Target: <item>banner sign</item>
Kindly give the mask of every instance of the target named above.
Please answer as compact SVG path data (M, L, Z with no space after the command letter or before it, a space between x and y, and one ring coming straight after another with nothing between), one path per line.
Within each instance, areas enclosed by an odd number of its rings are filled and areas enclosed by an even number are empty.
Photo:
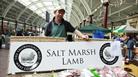
M11 42L9 64L9 68L8 73L12 73L25 72L49 71L63 69L82 69L92 67L97 67L99 68L105 66L105 65L110 67L115 66L121 66L122 64L121 51L120 42L102 41L93 41L89 42Z

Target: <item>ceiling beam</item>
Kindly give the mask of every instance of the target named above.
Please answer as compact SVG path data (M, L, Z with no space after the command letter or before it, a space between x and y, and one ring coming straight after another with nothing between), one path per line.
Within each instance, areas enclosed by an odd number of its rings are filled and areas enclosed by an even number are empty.
M81 22L80 18L79 18L77 13L74 11L72 11L73 16L74 15L78 22L76 23L80 23Z
M33 25L36 20L37 18L38 20L39 16L36 16L32 21L32 23Z
M71 25L72 23L73 27L76 27L77 22L76 24L75 19L76 21L75 17L71 16L72 20L71 21Z
M38 10L39 10L45 7L44 5L43 7L37 8L33 13L29 15L25 22L29 22L28 21L34 14L38 14L36 13L34 12ZM40 15L38 15L38 16L39 16Z
M73 14L71 17L71 20L72 18L71 22L74 27L76 26L78 21L77 20L74 16Z
M75 12L72 12L72 16L76 19L75 22L79 24L81 22L78 17L78 15L77 17ZM70 19L71 19L71 18L70 17Z
M25 22L29 22L28 21L35 13L33 11L33 13L29 15L25 21ZM39 17L39 16L38 15L38 17Z
M39 25L37 26L44 27L46 26L46 22L44 20L41 25Z
M38 26L43 24L45 21L44 19L39 25L38 23Z
M39 10L45 7L44 5L43 7L37 8L33 13L28 16L25 22L29 22L27 21L34 15L32 14L36 14L35 11ZM38 14L38 16L39 16L39 15Z
M72 20L71 21L71 25L72 23L73 27L75 27L76 23L77 25L76 20L74 16L71 16Z
M5 17L6 16L8 12L16 2L17 1L14 1L10 3L9 4L5 10L2 15L2 17Z
M102 6L102 4L100 4L96 9L95 7L95 11L94 9L91 14L93 14L99 10Z
M76 10L77 10L81 18L79 19L83 20L85 18L83 14L80 9L79 7L78 9L78 6L74 4L72 5L75 9Z
M21 11L17 17L17 21L18 21L22 14L26 11L27 7Z
M21 11L17 17L17 19L18 21L21 16L26 10L27 8L28 10L28 7L33 5L35 3L33 2L27 6Z
M83 5L88 15L92 14L91 13L91 10L86 1L87 0L80 0L80 1Z
M44 23L43 19L42 19L38 20L38 21L35 25L35 26L39 26L43 21Z
M134 6L134 4L132 5L130 5L122 9L116 11L108 15L108 17L112 17L111 16L121 12L130 8ZM99 21L103 18L100 18L96 21Z
M24 12L28 9L29 6L30 7L38 3L41 3L41 0L37 0L39 1L35 1L26 6L26 8L23 9L17 17L17 20L19 20L19 19Z
M130 5L122 9L116 11L108 15L111 16L120 12L128 9L132 7L133 6L135 5Z

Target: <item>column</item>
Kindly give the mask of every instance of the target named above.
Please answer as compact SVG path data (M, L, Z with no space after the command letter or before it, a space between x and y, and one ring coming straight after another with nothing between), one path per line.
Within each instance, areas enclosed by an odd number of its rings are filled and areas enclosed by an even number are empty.
M103 25L104 28L107 28L108 14L108 10L109 2L108 1L103 3L104 12Z

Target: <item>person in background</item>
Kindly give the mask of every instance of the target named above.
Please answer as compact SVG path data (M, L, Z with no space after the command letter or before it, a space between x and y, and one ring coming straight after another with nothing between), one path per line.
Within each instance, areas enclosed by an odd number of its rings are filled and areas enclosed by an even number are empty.
M134 50L136 45L136 41L133 36L132 34L127 34L127 41L125 43L127 46L127 56L128 58L126 60L127 64L129 61L132 61L134 56Z
M115 40L118 41L122 42L120 43L124 43L124 42L127 38L126 34L120 34L120 36L118 37L116 36Z
M127 35L125 34L119 34L121 35L117 37L116 35L116 38L113 40L118 41L120 41L121 45L122 50L121 48L122 53L121 51L123 58L123 60L126 61L127 55L127 45L125 43L127 39Z
M0 50L2 47L2 34L0 30Z
M88 39L88 35L85 35L83 34L72 26L68 21L64 20L63 15L64 17L65 11L63 8L59 7L54 11L54 15L55 15L52 21L48 23L48 24L45 28L45 36L56 37L67 37L67 32L71 32L76 34L78 36L85 39Z
M16 29L16 36L23 36L23 29L22 29L18 27Z

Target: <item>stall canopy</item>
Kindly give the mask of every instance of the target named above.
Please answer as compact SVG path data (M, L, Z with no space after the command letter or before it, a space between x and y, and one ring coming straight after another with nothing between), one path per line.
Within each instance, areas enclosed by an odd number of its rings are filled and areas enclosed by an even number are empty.
M111 30L98 26L94 24L89 24L91 25L87 25L79 29L81 32L91 33L97 31L97 30L100 31L107 33L112 31Z
M112 31L116 33L120 33L124 32L124 30L126 26L127 25L120 25L122 26L118 27L114 30Z
M138 30L134 28L131 26L130 25L127 21L126 25L122 25L113 31L113 32L118 33L124 33L122 32L131 33L138 33Z

